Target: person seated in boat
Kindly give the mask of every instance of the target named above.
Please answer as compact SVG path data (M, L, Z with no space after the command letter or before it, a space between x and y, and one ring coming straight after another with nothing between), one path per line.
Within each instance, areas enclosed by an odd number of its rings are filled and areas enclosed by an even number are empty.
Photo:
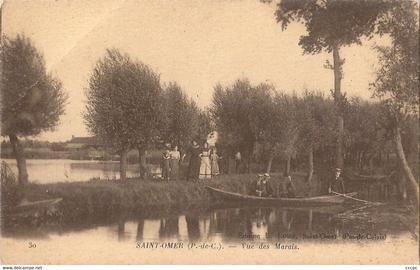
M296 189L294 185L290 174L286 173L284 173L284 180L282 183L282 191L280 195L282 197L292 198L296 197Z
M270 177L271 176L267 173L263 174L259 174L258 176L258 179L254 182L252 191L256 192L252 195L255 195L259 197L269 197L273 196L273 189L271 185Z
M341 172L341 168L336 168L334 178L332 179L331 180L329 184L329 190L328 188L329 193L330 193L334 192L343 194L345 193L345 189L344 180Z

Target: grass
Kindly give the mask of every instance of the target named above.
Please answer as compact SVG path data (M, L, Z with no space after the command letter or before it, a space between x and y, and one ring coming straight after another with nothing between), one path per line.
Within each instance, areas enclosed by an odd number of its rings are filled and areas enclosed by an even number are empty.
M226 190L245 194L249 193L250 183L257 178L255 174L242 174L238 175L224 175L196 183L184 181L173 181L165 182L157 180L151 180L129 179L123 182L119 180L93 180L86 182L73 182L46 184L29 184L24 191L25 196L28 200L32 201L58 197L63 198L61 205L62 221L69 223L79 223L81 219L87 221L104 220L125 213L132 215L140 215L155 211L172 209L203 208L222 203L214 198L206 191L205 186L208 185ZM308 190L313 190L316 186L309 187L304 180L304 174L295 174L294 178L299 195L307 194ZM276 191L281 187L281 177L277 175L272 175L272 183Z

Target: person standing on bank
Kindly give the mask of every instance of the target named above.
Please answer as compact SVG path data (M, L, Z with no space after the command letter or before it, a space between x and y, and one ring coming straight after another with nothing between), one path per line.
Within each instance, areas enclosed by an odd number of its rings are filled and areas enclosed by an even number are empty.
M235 155L235 173L238 173L236 174L240 173L241 161L242 158L241 155L240 151L237 151Z
M165 151L162 156L161 167L162 172L162 176L163 180L164 180L168 181L170 176L170 154L169 150L165 150Z
M207 143L204 143L204 146L202 151L200 155L201 160L200 169L200 174L199 178L202 179L207 179L211 178L211 172L210 155L210 151Z
M215 148L214 147L211 151L210 155L211 167L211 175L214 176L219 175L219 169L218 160L222 158L217 155L217 149Z
M190 156L188 169L187 180L190 181L194 181L198 180L199 176L200 168L200 159L201 161L200 155L201 153L200 148L198 144L195 140L192 140L192 142L191 146L189 150L189 154Z
M284 180L282 183L282 190L281 197L294 198L296 195L296 189L294 185L292 180L291 175L285 172L284 175Z
M181 156L180 152L178 151L178 147L176 144L171 152L170 150L170 162L171 176L171 180L178 180L179 178L179 168Z

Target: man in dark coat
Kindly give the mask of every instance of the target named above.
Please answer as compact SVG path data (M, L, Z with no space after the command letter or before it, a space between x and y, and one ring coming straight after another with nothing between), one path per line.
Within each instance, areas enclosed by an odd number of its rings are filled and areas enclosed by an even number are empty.
M331 193L333 191L339 193L344 194L345 192L344 180L341 174L341 170L340 168L336 168L335 175L333 179L331 179L329 186L329 193Z
M273 196L274 191L271 184L270 180L270 176L268 173L264 173L266 174L258 175L258 179L252 183L251 190L252 195L258 196L261 197L269 197Z
M189 162L187 180L190 181L194 181L198 180L200 171L200 165L201 161L200 158L201 150L198 144L195 140L193 140L189 152L190 157Z

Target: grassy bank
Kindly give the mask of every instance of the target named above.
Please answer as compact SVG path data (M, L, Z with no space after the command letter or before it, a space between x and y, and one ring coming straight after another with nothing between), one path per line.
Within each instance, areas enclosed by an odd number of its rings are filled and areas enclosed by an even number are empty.
M141 215L151 211L166 209L179 209L207 207L220 203L206 191L205 186L208 185L239 193L249 193L250 183L256 178L256 174L242 174L240 175L225 175L197 183L182 181L175 181L163 182L155 180L148 180L130 179L124 182L118 181L95 180L87 182L58 183L50 184L29 184L24 191L26 198L31 201L59 197L63 198L61 205L62 221L75 224L81 220L101 220L111 218L126 212L132 215ZM318 184L315 180L311 187L305 182L304 174L296 174L294 177L299 196L316 192ZM272 182L276 193L281 189L281 176L273 175Z

